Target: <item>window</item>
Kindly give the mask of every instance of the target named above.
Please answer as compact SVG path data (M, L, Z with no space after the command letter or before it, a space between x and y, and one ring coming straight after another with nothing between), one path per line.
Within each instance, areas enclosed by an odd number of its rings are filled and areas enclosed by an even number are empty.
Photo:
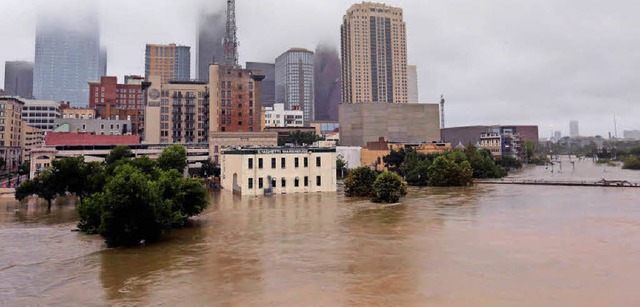
M249 169L253 169L253 158L249 158L248 161L248 167Z
M277 179L275 178L273 178L271 183L271 187L274 188L277 186Z
M281 158L281 167L282 169L286 168L286 158L282 157L284 158Z
M276 169L277 165L276 158L272 158L271 161L271 167L272 169Z
M321 176L316 176L316 186L320 187L322 185L321 182Z
M316 157L316 165L317 167L321 167L321 157Z
M258 178L258 189L262 189L264 185L263 184L263 178Z
M281 181L281 187L284 188L286 187L286 178L282 178Z
M304 186L307 187L309 186L309 180L308 176L305 176L304 179Z
M305 169L306 168L308 167L308 157L304 157L303 161Z
M299 159L297 156L294 160L294 167L297 168L299 167Z
M294 187L299 187L299 179L297 176L294 180Z
M253 178L249 178L248 181L248 189L253 189L254 181L253 183Z
M259 158L258 161L258 168L261 169L263 168L263 158Z

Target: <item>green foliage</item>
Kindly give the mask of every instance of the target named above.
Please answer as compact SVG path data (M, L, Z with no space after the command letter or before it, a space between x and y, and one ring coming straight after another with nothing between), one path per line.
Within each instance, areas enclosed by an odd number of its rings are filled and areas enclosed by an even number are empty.
M636 156L630 156L625 159L622 169L636 170L640 170L640 158Z
M78 208L80 220L78 224L79 229L89 234L98 233L103 236L110 247L138 245L141 241L150 242L156 241L162 232L177 227L184 226L188 218L200 214L208 205L206 189L199 179L185 178L175 169L163 171L152 168L157 164L147 158L140 158L131 160L121 160L113 164L115 168L111 174L106 174L106 183L100 191L89 196Z
M106 158L105 160L108 165L112 164L118 161L123 159L127 159L133 157L133 153L132 152L128 146L121 145L115 147Z
M407 194L407 189L406 185L402 179L399 175L393 172L386 171L379 175L374 182L373 187L375 195L372 201L378 203L395 203L399 201L399 199Z
M15 189L15 198L20 201L30 196L35 195L47 201L49 210L51 208L52 202L58 194L59 185L54 174L49 168L40 173L38 177L24 182Z
M375 197L375 190L373 189L373 185L377 177L376 173L368 167L360 167L350 171L347 177L344 182L345 184L345 192L346 196L351 197Z
M399 171L405 160L407 153L404 148L402 148L398 151L392 149L389 155L386 156L382 159L386 166L388 168L395 171Z
M283 146L287 144L294 144L295 146L310 145L317 141L324 140L313 132L304 132L300 130L295 130L285 137L278 138L278 145Z
M434 186L466 186L473 183L473 169L468 161L457 162L456 160L446 156L441 156L436 159L429 168L429 174L430 184Z
M185 147L181 145L171 145L163 150L158 160L158 164L161 169L166 171L174 169L182 173L187 166L187 153Z
M199 177L204 178L215 177L219 177L221 172L220 168L214 163L212 162L210 158L203 162L201 168L199 172Z
M28 180L18 186L15 190L15 198L19 201L20 201L38 193L39 188L38 183L34 180Z
M59 195L63 195L67 192L77 195L81 200L85 193L85 187L87 184L84 157L80 156L81 157L66 157L53 160L51 169L55 179L55 186L54 188Z
M100 223L98 229L100 234L105 238L107 245L111 247L122 246L134 246L140 244L143 240L147 242L155 242L159 237L162 230L171 220L171 211L161 199L157 186L153 184L149 176L131 165L123 165L116 169L113 177L109 178L104 191L101 195L90 199L94 201L102 201L102 205L93 203L87 208L102 209ZM84 216L94 216L98 213L92 212ZM90 224L87 219L80 222Z
M427 186L429 183L429 168L431 164L430 160L419 161L413 168L412 166L406 176L407 183L412 186Z
M344 178L344 174L347 174L347 167L346 162L342 157L340 154L337 158L336 163L336 168L337 178L342 179Z
M25 160L27 161L23 161L19 167L19 171L18 171L20 175L25 175L30 173L30 160Z

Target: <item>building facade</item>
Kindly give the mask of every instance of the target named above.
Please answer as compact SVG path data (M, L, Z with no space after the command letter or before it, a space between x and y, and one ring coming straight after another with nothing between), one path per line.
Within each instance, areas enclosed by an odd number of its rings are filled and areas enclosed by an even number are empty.
M221 155L224 150L229 148L246 147L276 147L278 144L278 132L215 132L210 135L209 148L209 155L215 164L219 164Z
M22 112L22 118L28 126L34 127L46 131L52 131L55 127L54 120L62 117L61 104L55 101L39 100L33 100L23 99L24 105Z
M89 93L87 82L99 79L101 71L100 66L100 39L99 20L94 16L87 15L83 16L76 16L72 14L65 14L64 17L48 16L42 16L38 21L36 29L35 56L33 86L33 95L37 99L61 102L71 102L72 107L82 107L86 106Z
M408 103L407 56L406 27L403 21L403 9L381 4L366 2L352 5L344 16L341 29L342 89L342 103L382 102L389 103Z
M488 132L482 133L480 137L479 147L481 148L488 149L494 157L501 159L505 157L512 157L523 160L527 159L524 143L518 133L501 133L500 130L495 130Z
M160 45L162 44L147 44L145 54L145 78L148 78L152 75L157 75L161 76L162 82L177 81L186 81L190 80L190 46L181 46L174 44Z
M104 119L89 119L59 118L54 120L55 127L54 132L86 133L100 135L123 135L132 134L131 128L133 124L128 120Z
M96 110L92 108L68 108L68 107L62 109L62 118L69 119L90 119L97 118L96 114Z
M28 99L33 99L33 76L34 66L33 62L19 61L7 61L5 64L5 74L4 85L5 95L10 96L15 96Z
M173 81L163 84L159 75L155 75L148 79L152 84L148 92L148 101L145 111L145 137L144 142L150 144L177 144L204 143L208 142L209 122L209 98L208 83L200 81Z
M23 124L22 129L22 161L29 160L30 154L33 149L39 148L44 145L44 132L43 130L26 125L26 122L22 121Z
M21 100L14 97L0 97L0 158L2 158L5 164L0 170L1 173L12 172L16 172L22 160L22 136L23 128L22 113L24 102Z
M247 62L246 64L246 68L254 72L265 76L261 83L261 101L263 106L269 106L275 103L276 99L275 71L275 63Z
M358 103L346 104L342 103L340 107L340 146L364 146L369 142L379 141L380 136L391 142L414 143L440 141L439 112L439 106L435 104L412 104L406 103L402 104L382 103Z
M310 193L319 192L336 192L336 148L275 148L233 149L224 151L221 160L221 183L223 188L244 196L258 196L272 194Z
M443 141L448 142L455 146L462 145L460 146L479 145L482 133L496 133L500 135L518 135L522 142L532 142L536 143L539 141L538 126L516 125L496 125L492 126L475 126L453 127L441 129L441 137Z
M138 76L125 76L126 81L124 85L118 83L117 77L103 76L99 82L89 82L90 93L89 94L89 109L96 109L96 118L119 120L131 120L130 133L137 134L144 129L144 112L145 104L142 83L143 78Z
M281 55L275 60L276 76L276 103L284 103L285 109L290 110L302 110L304 115L304 124L308 125L315 117L314 66L314 52L301 48L292 48Z
M579 129L579 122L576 120L571 120L570 123L570 132L569 134L571 138L575 138L580 136Z
M426 154L439 153L443 153L452 150L451 144L449 143L436 142L426 143L392 143L381 137L378 141L372 142L368 142L361 150L361 166L368 167L374 170L387 170L383 158L391 153L391 150L398 151L402 149L413 149L420 153Z
M263 123L261 119L262 105L261 98L261 87L264 76L247 69L236 68L225 66L211 65L210 76L210 90L217 94L211 96L211 107L210 116L212 132L257 132L262 131Z
M408 96L408 103L419 103L419 93L418 82L417 65L408 65L407 70L407 74Z
M280 103L277 103L270 107L266 105L263 109L264 115L264 127L303 127L303 118L304 114L302 110L286 110L284 104Z
M224 55L223 41L225 33L225 16L224 12L220 11L212 14L201 14L199 18L197 28L196 51L196 59L197 79L200 81L209 81L209 65L215 62L222 62Z

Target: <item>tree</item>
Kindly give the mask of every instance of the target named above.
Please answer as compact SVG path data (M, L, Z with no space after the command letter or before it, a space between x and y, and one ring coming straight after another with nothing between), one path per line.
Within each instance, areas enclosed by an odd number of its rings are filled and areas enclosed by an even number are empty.
M19 167L19 174L21 175L25 175L30 173L30 160L25 160L27 161L23 161Z
M405 161L405 156L406 158L407 153L404 148L402 148L398 151L397 151L393 149L390 151L389 155L383 157L383 163L384 161L386 167L395 171L398 171Z
M429 168L429 176L430 184L434 186L466 186L473 183L473 169L468 161L463 161L459 163L449 157L441 156L436 159Z
M377 177L376 173L367 167L360 167L350 171L347 177L344 182L345 186L345 192L346 196L351 197L375 197L375 190L373 189L373 185Z
M95 218L97 212L91 210L101 210L101 217L98 232L105 238L107 245L111 247L124 246L134 246L139 244L143 241L148 242L154 242L159 238L161 231L172 223L172 214L170 209L160 197L157 187L151 180L150 176L130 165L122 165L116 169L114 175L108 181L103 192L99 193L88 199L86 204L81 211L87 209L79 224L92 224L87 218Z
M203 178L216 177L220 176L221 171L219 167L218 167L210 158L205 161L202 164L201 168L199 172L199 177Z
M162 173L158 181L158 186L161 197L171 209L173 215L172 226L178 227L183 226L188 218L200 214L208 206L206 189L204 187L200 179L190 178L185 178L176 170L171 170Z
M291 131L290 134L284 137L278 139L278 146L283 146L287 144L292 144L296 146L306 145L310 145L318 141L322 140L322 138L318 136L313 132L304 132L300 130Z
M427 186L429 182L429 167L432 163L428 160L424 160L417 163L417 165L412 168L407 172L406 179L408 184L412 186Z
M377 177L374 183L373 187L375 192L375 196L371 201L378 203L395 203L399 201L399 199L407 194L407 188L401 177L397 174L393 172L385 171Z
M506 156L499 160L498 161L499 165L501 166L505 169L511 171L509 170L521 169L523 166L521 162L519 160L514 157L510 156Z
M54 178L56 194L60 195L64 195L68 192L74 194L79 198L81 203L85 193L86 187L88 183L86 179L87 175L85 167L84 157L80 156L78 157L65 157L53 160L51 168Z
M134 156L132 152L128 146L123 145L119 145L112 149L110 153L106 158L105 160L107 164L112 164L122 159L126 159L130 158Z
M180 145L171 145L163 150L158 160L158 164L161 169L167 171L173 169L177 170L178 172L182 173L187 166L187 153L185 147Z
M50 169L46 169L40 173L38 177L24 182L15 189L15 198L20 201L30 196L35 195L47 201L49 211L52 207L52 203L58 194L59 185L57 183L53 173Z
M346 164L348 163L343 159L342 155L338 155L336 162L336 174L338 178L343 179L345 174L347 171Z

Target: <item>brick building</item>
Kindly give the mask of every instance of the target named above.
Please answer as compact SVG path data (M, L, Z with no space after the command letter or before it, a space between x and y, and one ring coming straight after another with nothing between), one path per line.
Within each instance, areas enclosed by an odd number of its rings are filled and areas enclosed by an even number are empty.
M0 156L6 164L0 168L0 173L17 171L21 161L22 147L22 141L21 143L23 126L22 115L22 110L24 105L23 101L14 97L0 97Z
M144 96L142 86L143 77L134 76L127 76L125 84L118 84L117 77L103 76L99 82L89 82L90 90L89 107L96 110L96 117L107 119L115 119L130 120L132 124L132 134L138 134L144 127Z

